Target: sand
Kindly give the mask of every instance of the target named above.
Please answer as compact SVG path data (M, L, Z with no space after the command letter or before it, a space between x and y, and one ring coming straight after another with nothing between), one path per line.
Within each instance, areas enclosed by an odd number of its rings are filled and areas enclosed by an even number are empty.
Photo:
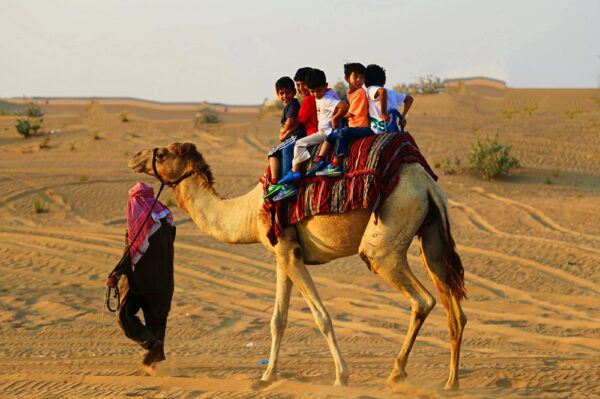
M257 364L268 357L275 286L274 260L261 245L230 245L208 237L172 204L178 229L175 265L176 289L167 329L166 361L158 365L156 377L145 376L139 367L142 350L123 335L110 313L101 314L106 276L121 255L128 189L139 180L159 187L150 177L130 173L126 161L140 149L181 141L193 141L212 167L220 195L237 197L253 187L266 168L266 152L276 141L279 116L276 111L224 113L225 124L195 128L192 110L135 105L126 124L120 121L119 112L132 104L94 105L88 112L78 104L45 106L44 130L52 131L48 148L40 149L41 135L24 140L15 131L15 116L0 116L0 273L0 397L256 398L494 398L517 397L548 398L598 397L600 390L600 90L523 90L507 89L503 98L489 98L471 91L418 97L409 116L409 129L432 165L445 157L465 158L476 138L498 133L499 142L510 145L521 166L504 179L487 182L466 170L444 175L438 167L439 183L448 196L454 236L466 271L467 300L463 304L468 319L461 354L461 389L448 395L442 389L448 374L449 347L445 316L439 300L420 332L408 363L406 384L395 394L383 386L403 341L411 308L404 297L367 269L357 256L309 268L334 323L335 332L351 373L349 387L333 387L334 365L328 349L299 293L294 289L280 357L280 380L269 385L257 382L266 366ZM408 259L416 275L436 297L435 289L420 263L414 242ZM42 198L47 211L35 214L33 201ZM173 195L166 190L161 199L170 204ZM522 107L538 106L529 116Z

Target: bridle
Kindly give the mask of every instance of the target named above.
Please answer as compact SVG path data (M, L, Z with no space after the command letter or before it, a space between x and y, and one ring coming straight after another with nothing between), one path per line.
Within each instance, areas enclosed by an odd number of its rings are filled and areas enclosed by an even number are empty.
M152 167L155 175L157 178L161 183L161 189L159 190L162 190L163 186L166 185L174 188L175 186L188 177L189 177L194 173L193 171L189 171L182 176L176 180L172 182L168 182L164 181L160 175L158 173L156 166L156 157L158 149L159 148L153 148Z
M183 180L193 175L194 171L189 171L176 180L171 182L163 180L159 174L156 167L156 158L158 148L153 148L152 167L156 177L161 183L161 185L152 206L149 211L144 221L141 225L140 228L123 255L117 266L123 262L126 256L130 256L130 250L133 244L136 240L151 214L153 209L157 202L160 195L163 190L165 185L174 188ZM110 302L111 287L107 287L105 298L106 300L106 305L109 311L114 312L118 311L120 307L120 295L118 287L115 287L113 297L115 299L116 305L114 309L111 307Z

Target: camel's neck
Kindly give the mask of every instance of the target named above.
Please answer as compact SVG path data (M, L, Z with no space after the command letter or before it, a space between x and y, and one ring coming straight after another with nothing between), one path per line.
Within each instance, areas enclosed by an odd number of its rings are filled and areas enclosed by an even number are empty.
M179 206L188 213L193 220L204 232L221 241L229 243L254 243L259 241L257 231L258 213L262 203L262 192L259 187L240 197L229 199L222 199L197 176L192 176L179 184L175 189L175 196Z

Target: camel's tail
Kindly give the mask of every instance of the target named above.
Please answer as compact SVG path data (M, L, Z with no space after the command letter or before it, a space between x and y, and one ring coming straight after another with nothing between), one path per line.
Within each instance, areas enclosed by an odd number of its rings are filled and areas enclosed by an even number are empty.
M448 214L448 207L445 195L433 179L428 176L427 183L429 196L435 205L435 208L430 206L430 217L439 217L441 221L440 228L440 236L442 239L442 244L444 261L447 267L448 275L448 284L453 294L459 301L466 297L466 293L464 285L464 269L460 258L455 247L455 243L450 230L450 226Z

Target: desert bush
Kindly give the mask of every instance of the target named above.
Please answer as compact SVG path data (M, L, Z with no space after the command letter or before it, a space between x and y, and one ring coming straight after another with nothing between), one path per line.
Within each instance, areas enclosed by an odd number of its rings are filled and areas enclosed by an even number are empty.
M508 108L504 109L501 113L502 118L507 119L513 119L511 118L515 115L518 115L521 111L521 109L517 107L511 107L513 108Z
M28 138L32 133L36 133L41 127L43 119L37 121L32 123L29 119L17 119L17 125L15 125L18 133L24 136L24 138Z
M49 148L50 135L49 134L45 134L44 137L38 144L39 149L44 149Z
M128 122L129 120L129 112L127 111L122 111L120 114L121 121L124 122Z
M168 207L172 207L172 206L176 205L176 204L172 196L168 196L165 201L165 205Z
M76 146L77 141L76 143L76 141L71 141L69 144L71 152L73 150L75 150Z
M473 145L472 150L467 159L471 168L480 174L483 179L488 180L506 174L510 169L518 164L518 160L510 155L510 146L498 143L498 135L496 134L493 138L487 137L482 140L478 137L475 145Z
M215 124L221 122L216 112L212 108L206 107L198 111L195 118L195 125L198 126L204 124Z
M560 169L558 168L554 168L552 171L552 175L555 179L559 177L560 175Z
M29 117L35 118L43 116L43 114L40 107L35 104L31 102L25 105L25 115Z
M46 211L46 204L44 200L40 198L35 198L33 202L34 209L35 213L41 213L45 211Z
M99 140L100 138L100 130L94 130L93 133L93 139L95 140Z
M20 112L16 111L12 111L8 110L0 109L0 116L20 116L23 114Z
M89 175L85 174L81 174L83 175L80 175L80 180L81 182L88 181L89 179Z
M432 75L428 75L425 77L419 77L417 81L409 84L404 83L397 85L392 88L394 91L410 95L418 95L437 94L444 90L445 84L439 77L435 77Z
M443 174L453 174L457 173L460 169L460 165L461 161L458 157L446 157L442 159L434 162L434 167L441 170Z
M536 111L538 107L537 105L530 105L522 108L522 112L527 115L529 116L533 115L531 114Z
M573 108L565 110L563 114L565 118L572 119L573 119L575 115L583 113L583 109L576 107L574 108Z
M340 80L334 85L333 89L340 99L342 101L347 102L347 95L348 85L344 82Z

